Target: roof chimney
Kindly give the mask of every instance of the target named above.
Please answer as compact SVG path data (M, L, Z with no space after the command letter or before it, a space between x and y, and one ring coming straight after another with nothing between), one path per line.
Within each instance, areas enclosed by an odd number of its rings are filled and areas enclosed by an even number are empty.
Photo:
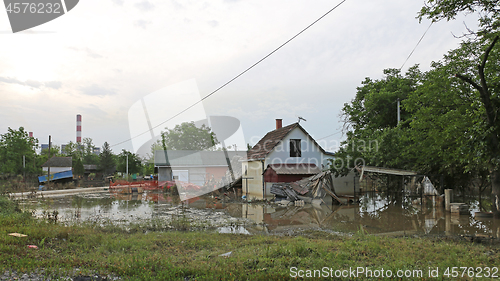
M282 119L276 119L276 130L282 128Z

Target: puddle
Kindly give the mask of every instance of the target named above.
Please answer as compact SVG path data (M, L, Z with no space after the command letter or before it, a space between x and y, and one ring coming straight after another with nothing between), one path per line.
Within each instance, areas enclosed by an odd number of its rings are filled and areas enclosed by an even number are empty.
M477 200L468 202L470 215L455 215L445 212L443 208L426 208L420 205L413 205L408 202L396 203L377 194L369 193L360 198L360 204L341 206L311 205L287 207L281 207L276 204L258 204L226 203L209 199L194 198L182 203L177 198L154 192L146 192L142 194L126 195L116 194L108 192L25 201L24 207L33 209L36 216L43 217L58 211L58 221L69 223L77 223L85 221L98 222L109 222L117 224L141 223L159 219L171 224L177 223L188 224L191 228L214 229L221 233L249 234L260 233L278 234L283 233L295 233L310 229L321 230L332 233L353 233L362 230L370 234L385 235L417 234L444 235L485 235L500 239L500 220L491 218L476 219L473 214L480 209Z

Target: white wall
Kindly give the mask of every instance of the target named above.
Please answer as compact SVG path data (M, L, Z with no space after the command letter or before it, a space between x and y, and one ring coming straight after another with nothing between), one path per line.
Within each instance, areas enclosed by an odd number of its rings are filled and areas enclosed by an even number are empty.
M346 176L342 176L336 177L332 174L332 178L335 191L337 195L350 195L352 196L356 192L358 195L360 191L359 176L356 176L354 172L350 171ZM357 190L354 192L354 188Z
M329 155L324 154L311 138L300 129L299 128L295 128L283 139L282 143L276 146L266 159L265 167L270 164L282 164L303 163L314 164L319 167L323 168L322 165L325 167L330 163L326 160L334 157ZM290 157L290 139L301 139L301 157Z
M50 168L51 174L52 174L65 171L72 170L72 167L52 167ZM48 167L43 167L43 171L48 173Z

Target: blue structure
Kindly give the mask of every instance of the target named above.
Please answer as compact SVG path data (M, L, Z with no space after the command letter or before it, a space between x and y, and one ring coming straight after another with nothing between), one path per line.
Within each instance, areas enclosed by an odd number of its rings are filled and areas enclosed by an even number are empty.
M69 180L73 178L72 170L67 170L69 171L65 171L56 173L50 175L50 181ZM39 176L38 179L39 183L45 183L47 180L47 175L43 176Z

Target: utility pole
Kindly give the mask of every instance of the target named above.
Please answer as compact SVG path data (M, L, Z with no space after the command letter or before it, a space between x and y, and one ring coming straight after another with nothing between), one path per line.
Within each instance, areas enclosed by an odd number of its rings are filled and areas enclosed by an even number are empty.
M399 125L400 121L400 100L398 97L397 102L397 125Z
M126 156L126 177L128 181L128 153Z
M51 135L49 135L48 153L48 172L47 185L50 181L50 166L51 150Z

